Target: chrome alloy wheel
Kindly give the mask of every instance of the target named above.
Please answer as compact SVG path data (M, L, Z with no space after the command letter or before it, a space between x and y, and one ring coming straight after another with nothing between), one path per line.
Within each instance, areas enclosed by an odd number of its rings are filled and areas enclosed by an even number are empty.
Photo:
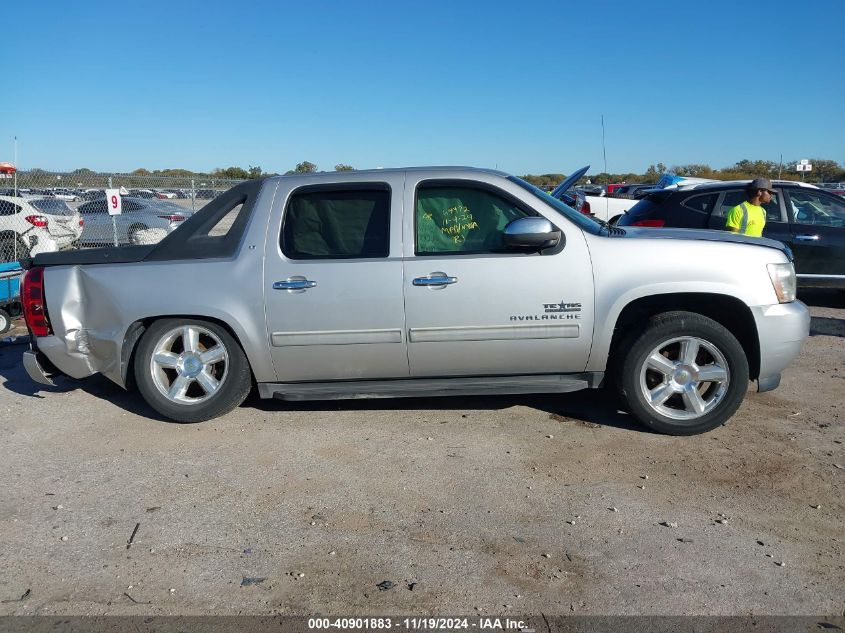
M172 402L179 404L197 404L205 401L218 392L227 377L229 365L229 355L223 343L214 333L203 327L195 325L185 325L166 332L156 343L150 362L150 372L154 383L159 392Z
M730 374L726 358L719 349L707 341L694 337L679 337L663 342L652 350L641 367L639 385L646 402L655 412L675 420L693 422L715 409L727 393L730 382Z

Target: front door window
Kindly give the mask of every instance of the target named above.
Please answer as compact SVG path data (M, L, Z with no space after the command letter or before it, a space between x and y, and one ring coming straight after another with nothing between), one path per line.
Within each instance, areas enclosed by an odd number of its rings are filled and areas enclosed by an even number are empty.
M797 224L839 227L845 226L845 202L831 195L809 190L810 191L790 191L790 197L791 209L794 220Z
M491 191L469 187L433 185L418 187L415 222L417 255L447 255L493 253L505 251L503 237L505 227L514 220L531 214Z

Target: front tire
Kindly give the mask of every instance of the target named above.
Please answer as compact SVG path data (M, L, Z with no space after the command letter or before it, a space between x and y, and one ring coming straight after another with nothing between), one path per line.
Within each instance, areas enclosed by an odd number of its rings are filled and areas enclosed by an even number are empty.
M247 358L238 343L226 329L216 323L190 319L163 319L154 323L143 335L135 354L134 375L139 390L147 403L160 414L176 422L191 423L203 421L224 415L243 403L251 388L251 374Z
M747 390L749 375L748 361L740 343L725 327L713 320L698 314L678 311L660 314L652 318L644 331L634 339L622 361L621 380L623 395L633 415L646 426L658 432L673 435L693 435L711 430L725 423L738 409Z

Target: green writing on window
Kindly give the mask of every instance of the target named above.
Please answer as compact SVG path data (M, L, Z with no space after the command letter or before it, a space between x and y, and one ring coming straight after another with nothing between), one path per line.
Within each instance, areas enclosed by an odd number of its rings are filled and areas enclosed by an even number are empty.
M502 252L504 245L502 235L507 224L518 217L523 217L525 213L501 197L486 190L446 186L419 187L417 194L416 221L416 252L421 254Z

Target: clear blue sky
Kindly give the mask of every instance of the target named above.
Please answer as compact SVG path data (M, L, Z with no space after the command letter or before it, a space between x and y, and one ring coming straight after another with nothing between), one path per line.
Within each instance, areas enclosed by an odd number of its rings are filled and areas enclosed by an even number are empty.
M306 159L329 171L340 162L359 168L444 164L496 167L515 174L565 172L590 163L593 173L603 170L601 114L605 120L608 170L643 172L650 163L730 165L743 158L772 160L820 157L845 163L845 0L576 1L521 2L481 1L216 2L102 2L54 2L13 0L0 9L0 55L4 61L0 110L0 160L12 160L13 135L18 135L18 167L64 170L82 167L106 171L177 168L205 171L218 167L259 165L266 171L284 172Z

